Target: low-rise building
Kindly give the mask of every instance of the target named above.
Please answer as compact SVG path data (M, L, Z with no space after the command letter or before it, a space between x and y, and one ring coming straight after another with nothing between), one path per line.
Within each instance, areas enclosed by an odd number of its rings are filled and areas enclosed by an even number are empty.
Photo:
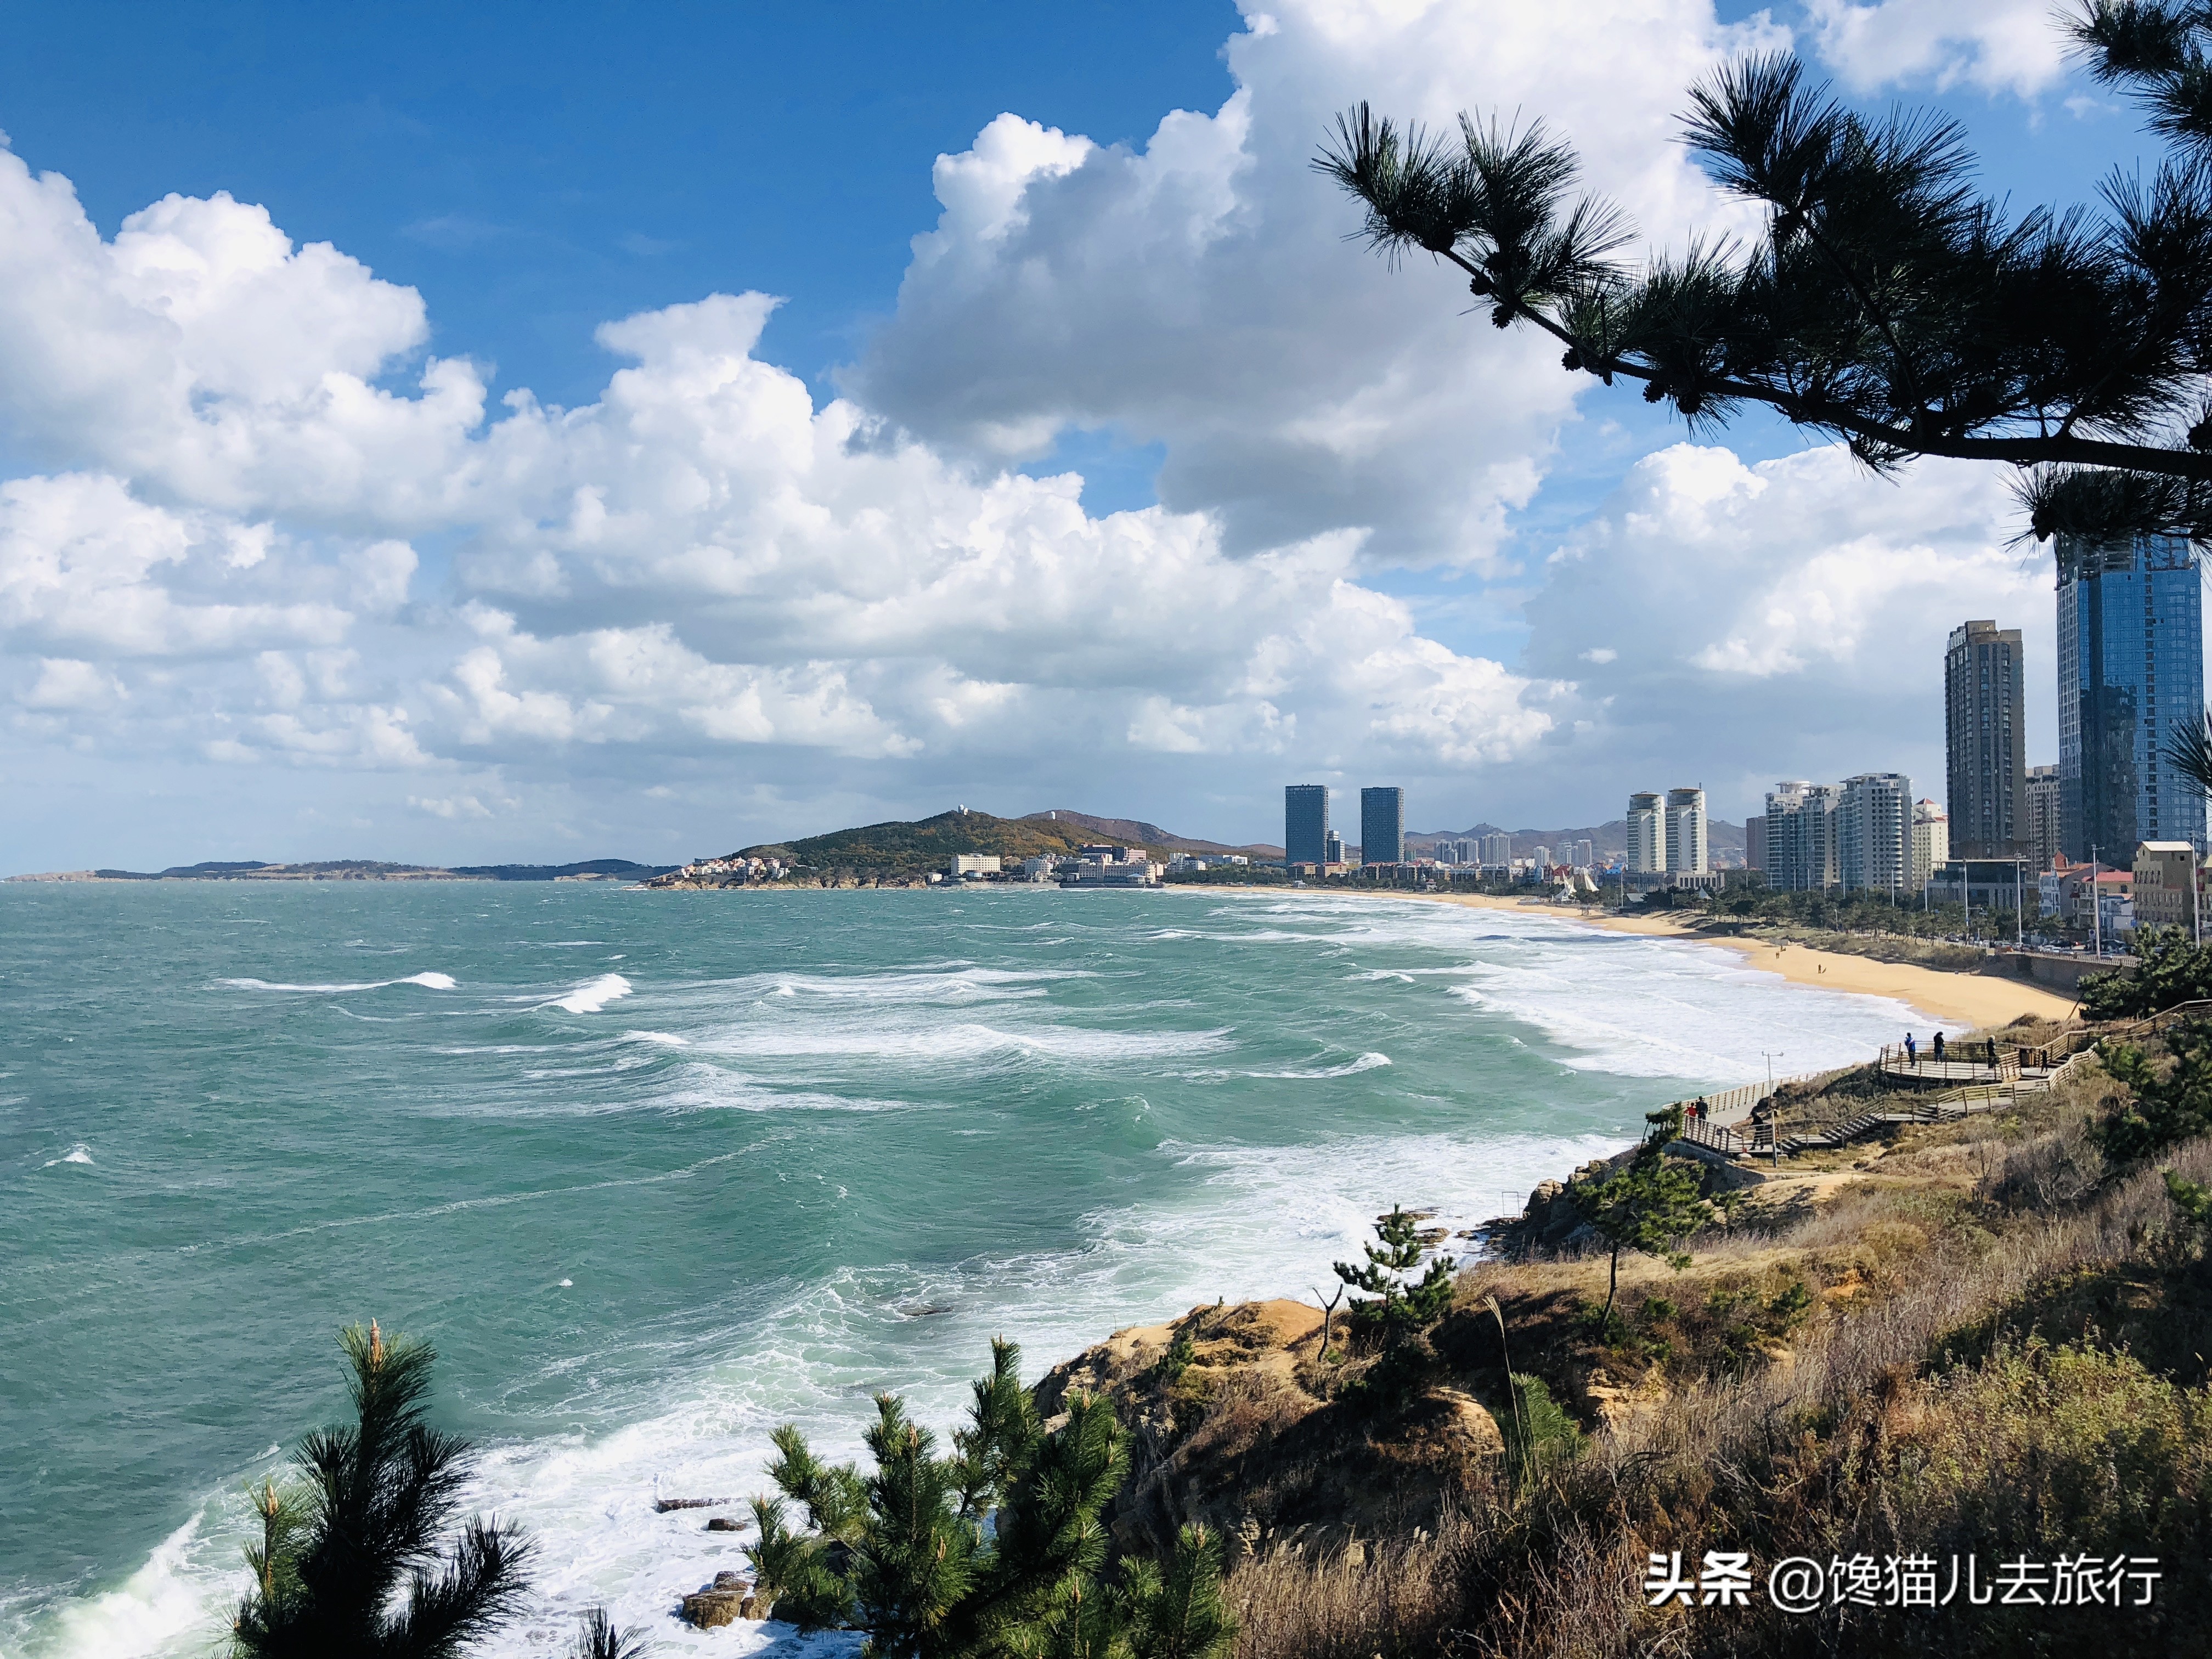
M2193 845L2179 840L2141 842L2136 853L2131 876L2131 896L2135 924L2139 927L2184 927L2195 930L2199 923L2202 904L2202 872Z
M1001 855L989 854L954 854L948 860L945 874L958 879L1001 873Z

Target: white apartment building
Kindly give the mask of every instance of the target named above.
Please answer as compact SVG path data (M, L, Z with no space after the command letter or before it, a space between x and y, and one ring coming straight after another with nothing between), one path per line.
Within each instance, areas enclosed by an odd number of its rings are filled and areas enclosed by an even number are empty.
M1484 866L1509 866L1512 860L1510 835L1498 832L1480 837L1480 862Z
M1903 891L1912 889L1912 841L1913 810L1911 778L1899 774L1863 774L1843 780L1837 823L1838 875L1846 890L1866 890Z
M1935 869L1950 860L1948 817L1944 809L1931 799L1924 799L1914 804L1912 817L1911 885L1917 888L1929 881Z
M1705 794L1702 787L1674 787L1667 792L1664 821L1664 868L1671 874L1705 874L1710 872Z
M1784 781L1766 796L1765 859L1770 886L1784 890L1819 890L1834 884L1837 879L1837 816L1841 792L1834 787L1799 781Z
M1638 792L1631 793L1626 817L1626 868L1629 873L1642 874L1659 873L1665 869L1665 836L1662 826L1660 796L1655 792Z

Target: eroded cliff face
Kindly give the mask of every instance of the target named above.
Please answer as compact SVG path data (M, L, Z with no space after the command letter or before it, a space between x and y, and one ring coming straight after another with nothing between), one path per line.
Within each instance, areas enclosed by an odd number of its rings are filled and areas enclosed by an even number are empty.
M1127 1328L1051 1370L1035 1388L1040 1410L1052 1419L1079 1390L1109 1395L1131 1433L1131 1474L1108 1518L1124 1548L1164 1551L1181 1524L1204 1524L1253 1553L1273 1543L1329 1544L1424 1526L1450 1492L1485 1474L1504 1445L1492 1413L1469 1392L1447 1385L1430 1388L1383 1420L1350 1384L1364 1366L1345 1359L1346 1323L1341 1309L1328 1322L1331 1352L1323 1353L1324 1313L1312 1305L1282 1299L1197 1308L1168 1324Z

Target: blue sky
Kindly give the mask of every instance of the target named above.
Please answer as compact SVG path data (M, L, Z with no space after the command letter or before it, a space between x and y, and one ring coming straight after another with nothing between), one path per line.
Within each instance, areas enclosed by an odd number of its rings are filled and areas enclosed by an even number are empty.
M64 174L102 252L52 222L126 310L183 316L131 261L198 263L261 222L292 252L174 339L25 302L15 341L84 339L87 360L143 362L91 390L0 343L14 386L0 459L21 499L12 547L41 598L0 615L6 766L46 786L0 823L10 867L254 855L533 856L689 852L969 800L1001 811L1080 805L1241 839L1271 833L1280 781L1407 781L1421 827L1608 817L1626 789L1702 779L1729 817L1753 807L1759 778L1905 766L1937 793L1931 660L1960 605L2049 634L2049 602L1985 478L1923 467L1905 487L1848 479L1778 422L1753 422L1698 449L1636 398L1589 395L1459 312L1457 286L1422 268L1390 274L1334 239L1352 216L1301 171L1327 111L1363 97L1438 118L1456 104L1551 114L1658 237L1709 220L1661 125L1698 63L1786 36L1868 108L1935 98L1966 124L1994 187L2022 200L2076 199L2142 150L2133 122L2053 63L2042 6L1991 0L1776 8L1571 5L1540 18L1485 0L1364 12L1351 0L1255 9L1191 0L1169 6L10 6L0 120L29 173ZM693 400L682 367L698 355L787 372L875 473L766 478L748 459L800 441L778 379L752 379L745 410ZM394 450L313 411L330 373L349 375L421 432ZM435 418L419 382L436 359L468 359L486 400L473 428ZM794 541L783 498L803 499L858 571L802 592L831 554ZM181 388L160 433L100 409L132 380ZM40 543L65 480L104 553ZM568 521L584 500L619 505L627 564ZM501 398L523 390L584 419L525 438ZM1004 483L1080 472L1076 515ZM661 443L702 460L681 486L640 471ZM258 460L213 462L207 434L234 416ZM175 194L161 237L116 240L127 218ZM633 359L655 415L605 401ZM781 301L764 320L697 304L757 292ZM1115 573L1142 564L1160 583L1139 604ZM325 241L345 268L318 275L301 249ZM872 556L848 545L873 523L898 527ZM88 617L150 617L127 635Z
M66 173L103 230L169 191L264 203L296 241L329 240L430 302L433 351L471 354L497 366L497 380L573 406L597 396L609 364L591 335L602 321L718 290L763 289L783 298L760 352L819 386L892 304L911 238L934 218L929 165L1006 109L1109 143L1142 141L1168 109L1217 107L1232 89L1220 50L1239 20L1231 3L767 5L380 4L358 8L215 4L167 8L92 3L8 8L12 50L0 67L0 109L19 155Z

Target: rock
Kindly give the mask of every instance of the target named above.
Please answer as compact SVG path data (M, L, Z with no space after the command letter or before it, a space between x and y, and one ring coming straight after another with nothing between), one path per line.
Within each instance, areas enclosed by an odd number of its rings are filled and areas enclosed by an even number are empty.
M745 1615L744 1604L757 1598L734 1591L722 1591L707 1588L682 1598L680 1613L684 1621L700 1629L711 1629L724 1626Z
M1476 1456L1502 1455L1505 1449L1503 1434L1492 1413L1472 1395L1456 1389L1441 1388L1431 1390L1427 1397L1439 1416L1441 1431L1463 1455Z
M746 1523L738 1518L722 1516L709 1518L706 1524L706 1529L710 1532L736 1533L743 1530Z
M698 1628L709 1629L726 1626L739 1618L755 1618L759 1602L751 1585L733 1570L718 1572L713 1582L683 1597L680 1610L683 1620Z
M732 1501L728 1499L692 1498L659 1498L655 1500L653 1506L656 1513L666 1513L673 1510L718 1507Z
M740 1604L739 1616L749 1620L764 1620L768 1615L757 1595L747 1595Z

